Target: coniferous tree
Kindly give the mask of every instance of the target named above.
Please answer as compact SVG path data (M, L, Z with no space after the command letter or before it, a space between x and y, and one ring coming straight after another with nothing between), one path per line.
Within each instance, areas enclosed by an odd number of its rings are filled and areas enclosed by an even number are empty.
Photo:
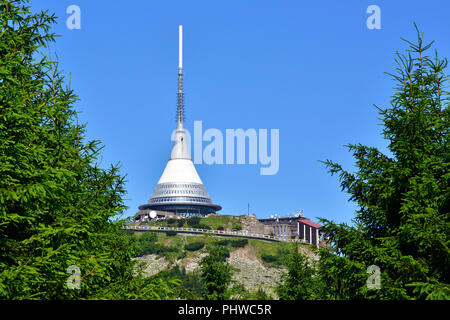
M312 300L321 299L323 296L323 292L324 288L317 271L316 261L313 260L299 250L300 249L298 243L294 243L290 252L287 257L285 264L288 271L282 274L280 282L276 288L276 291L280 300Z
M202 258L200 263L201 269L201 277L206 288L206 292L205 299L210 300L222 300L230 298L230 293L229 286L231 282L232 274L231 266L226 262L227 254L230 254L224 248L216 245L212 245L208 247L208 255Z
M108 298L121 299L171 297L171 286L174 282L162 283L156 278L133 277L133 243L124 235L119 234L118 230L122 222L115 218L123 212L124 179L116 164L105 170L96 165L101 148L98 141L84 141L85 127L78 124L76 112L73 107L77 97L65 83L57 62L39 51L46 50L55 37L49 30L56 21L55 15L46 12L32 13L25 0L12 1L0 0L0 299L53 299ZM76 285L77 267L80 272L80 289L67 286L67 280L74 279Z
M450 230L449 203L450 186L449 181L449 92L445 90L448 80L444 72L448 61L439 59L436 52L430 57L425 54L432 44L424 45L423 38L416 27L418 38L417 43L406 41L409 47L405 53L397 53L397 72L391 75L396 84L390 107L379 110L384 127L383 136L388 142L389 155L384 154L375 148L352 144L348 146L356 159L357 172L349 173L338 164L328 160L326 164L332 174L339 174L342 189L350 194L350 200L356 202L358 206L353 226L323 220L334 251L322 250L321 255L320 272L327 285L329 298L340 299L370 298L379 299L450 299L450 268L449 234ZM380 289L367 286L367 268L373 264L380 268Z

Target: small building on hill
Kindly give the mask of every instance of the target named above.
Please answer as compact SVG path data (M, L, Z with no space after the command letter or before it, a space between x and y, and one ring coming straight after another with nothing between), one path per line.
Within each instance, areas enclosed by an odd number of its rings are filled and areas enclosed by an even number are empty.
M304 217L294 216L288 217L272 217L264 219L259 219L259 222L265 225L265 229L271 230L271 233L276 236L281 237L285 239L297 239L307 243L312 244L319 246L320 242L324 240L324 236L321 230L323 226L308 219Z

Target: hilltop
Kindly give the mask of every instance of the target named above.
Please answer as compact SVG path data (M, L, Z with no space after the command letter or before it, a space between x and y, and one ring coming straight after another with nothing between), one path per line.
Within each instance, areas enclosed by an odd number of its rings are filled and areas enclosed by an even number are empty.
M135 237L141 239L143 244L142 254L135 258L145 264L145 274L149 276L156 274L164 270L178 268L187 274L199 274L199 260L206 255L206 246L213 243L227 248L229 252L228 262L234 269L233 279L236 284L241 284L247 291L254 292L261 289L271 297L276 298L274 288L285 270L284 259L291 249L292 244L285 242L273 242L255 239L222 237L218 234L208 234L200 235L178 234L174 232L161 233L143 232L134 232ZM211 215L207 217L194 219L199 226L216 230L246 230L253 221L249 216ZM144 223L148 225L189 227L189 220L168 219L164 221L157 221ZM315 247L305 244L299 248L312 259L317 259Z

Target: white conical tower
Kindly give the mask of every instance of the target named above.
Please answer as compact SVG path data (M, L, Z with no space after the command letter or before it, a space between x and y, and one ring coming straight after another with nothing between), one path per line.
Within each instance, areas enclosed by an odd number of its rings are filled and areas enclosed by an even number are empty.
M218 205L214 205L205 188L193 164L187 142L186 131L184 127L183 75L182 58L182 24L179 27L179 57L178 80L177 109L177 126L174 137L174 141L170 157L161 177L158 182L147 204L139 206L139 210L144 210L148 209L174 212L180 214L193 214L204 215L210 213L214 213L222 208Z

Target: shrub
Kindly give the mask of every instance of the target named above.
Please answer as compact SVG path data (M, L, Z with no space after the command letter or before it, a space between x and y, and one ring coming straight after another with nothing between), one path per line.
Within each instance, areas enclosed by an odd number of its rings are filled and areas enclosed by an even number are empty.
M213 246L208 248L209 254L200 260L201 272L201 277L207 290L204 298L208 300L224 300L230 298L230 292L228 287L231 282L232 274L232 268L226 261L226 248L224 247Z
M147 255L148 254L152 254L167 255L168 253L175 252L179 250L177 247L167 247L157 243L157 238L156 234L152 233L145 233L137 240L137 256Z
M230 243L233 248L237 248L246 246L248 243L248 239L238 239L236 240L230 242L232 243Z
M182 250L182 251L178 253L177 258L178 259L184 259L186 256L187 255L185 250Z
M217 230L224 230L224 228L221 224L221 226L219 226L218 225Z
M184 219L179 219L176 224L178 228L179 227L183 227L184 225L184 221L185 223Z
M170 230L165 232L166 236L176 236L177 234L177 232L175 231Z
M200 241L196 241L185 245L185 249L191 251L196 251L202 249L204 247L204 243Z
M232 229L235 230L239 231L242 230L242 225L240 224L237 224L233 225Z
M225 246L229 245L232 241L229 239L220 239L215 241L215 245L221 246Z
M230 239L222 239L214 241L216 242L214 243L219 246L230 246L234 248L244 247L244 246L248 244L248 239L238 239L234 240Z
M225 261L226 259L230 257L230 252L228 248L226 247L220 247L219 254L221 258Z
M290 254L290 252L288 248L280 248L282 249L278 249L276 254L272 254L264 253L261 254L261 258L263 262L279 266L285 264L285 260L286 256Z
M202 218L196 216L194 217L190 217L192 218L187 219L187 225L193 228L199 228L200 223L200 219Z
M168 218L170 219L167 219L167 223L168 225L172 225L176 223L176 219L172 218Z
M270 254L262 253L261 256L261 260L262 258L263 262L268 263L273 263L277 262L278 258L275 256Z
M156 233L150 232L143 232L139 238L138 239L141 243L146 241L153 242L157 242L158 238Z

